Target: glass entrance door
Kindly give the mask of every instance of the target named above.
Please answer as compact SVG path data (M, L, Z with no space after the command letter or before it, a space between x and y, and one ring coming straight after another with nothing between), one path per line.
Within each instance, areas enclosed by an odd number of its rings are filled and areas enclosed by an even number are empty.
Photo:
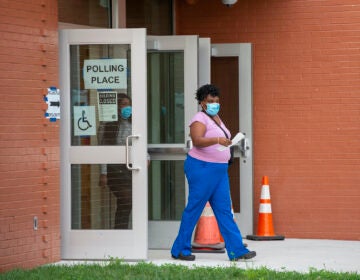
M62 167L61 182L61 209L62 259L104 259L112 257L127 259L146 259L148 246L147 241L147 167L147 141L146 112L147 108L146 69L146 29L102 29L92 30L60 30L60 87L62 91L61 108L61 163Z
M169 248L177 233L182 213L186 203L187 192L186 188L187 184L184 176L183 165L189 142L189 130L188 123L197 110L197 104L195 98L195 94L198 84L198 36L148 36L147 40L148 46L147 60L148 70L148 149L151 159L149 170L149 248Z
M252 127L252 105L251 44L211 44L209 39L201 38L191 43L183 41L186 36L157 37L148 36L148 149L151 156L151 165L149 169L149 248L160 249L167 249L171 247L178 230L182 212L186 204L187 192L187 184L183 170L183 163L188 147L189 135L188 126L189 120L198 110L194 94L197 87L202 85L210 82L210 73L212 82L221 87L224 94L222 98L223 102L229 102L230 114L228 118L224 115L230 128L234 134L239 131L246 133L246 139L239 144L236 151L236 163L230 169L231 190L236 220L244 236L253 232L253 206ZM213 57L227 57L236 60L234 73L235 77L226 74L227 69L214 76L219 70L210 71L210 66L211 51ZM230 76L234 78L231 90L225 88L231 84L227 80ZM187 50L197 50L198 58L193 54L192 59ZM194 77L198 77L198 86L196 86ZM193 88L186 85L190 82ZM198 69L198 73L194 73L194 69Z

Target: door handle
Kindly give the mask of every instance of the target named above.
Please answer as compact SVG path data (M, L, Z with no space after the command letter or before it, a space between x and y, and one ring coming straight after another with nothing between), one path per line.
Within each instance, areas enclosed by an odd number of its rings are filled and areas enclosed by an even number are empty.
M242 139L239 144L240 152L242 157L247 158L249 154L250 146L249 147L249 142L248 137L247 139L246 137Z
M191 139L186 141L186 146L187 150L189 150L193 148L193 143Z
M128 170L135 170L137 171L141 169L138 167L134 167L130 166L129 159L129 139L132 138L139 139L139 136L137 135L130 135L126 137L126 166Z

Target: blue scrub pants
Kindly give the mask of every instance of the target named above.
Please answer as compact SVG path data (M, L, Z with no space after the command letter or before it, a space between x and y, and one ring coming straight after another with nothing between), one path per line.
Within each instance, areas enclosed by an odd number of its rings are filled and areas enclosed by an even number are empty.
M178 257L180 253L185 256L191 254L191 239L193 230L200 217L205 206L209 200L224 240L227 253L230 260L237 258L249 252L247 248L244 247L241 234L234 220L231 210L231 203L227 163L214 163L202 161L194 158L188 155L184 164L184 169L189 185L189 193L187 205L183 212L179 232L170 252L173 256Z

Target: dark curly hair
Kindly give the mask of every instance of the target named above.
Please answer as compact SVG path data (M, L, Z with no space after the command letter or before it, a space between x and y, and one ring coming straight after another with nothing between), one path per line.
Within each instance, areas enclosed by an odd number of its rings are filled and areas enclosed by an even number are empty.
M119 103L120 103L122 99L127 99L131 102L130 103L132 102L131 97L124 93L117 93L118 104Z
M199 104L209 95L211 95L213 97L218 97L220 96L220 92L219 89L215 86L211 84L207 84L202 86L196 91L196 98Z

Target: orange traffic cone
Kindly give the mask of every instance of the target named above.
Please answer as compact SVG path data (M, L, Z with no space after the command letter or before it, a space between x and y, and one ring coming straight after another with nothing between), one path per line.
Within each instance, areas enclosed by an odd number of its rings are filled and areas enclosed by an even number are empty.
M210 252L215 253L224 253L225 244L220 233L217 222L212 209L208 201L196 226L194 240L192 244L192 251L197 253L201 252L208 253Z
M252 240L284 240L284 236L275 235L274 231L271 206L270 191L268 176L264 176L262 181L262 185L260 201L259 214L258 224L257 235L247 235L246 238Z

